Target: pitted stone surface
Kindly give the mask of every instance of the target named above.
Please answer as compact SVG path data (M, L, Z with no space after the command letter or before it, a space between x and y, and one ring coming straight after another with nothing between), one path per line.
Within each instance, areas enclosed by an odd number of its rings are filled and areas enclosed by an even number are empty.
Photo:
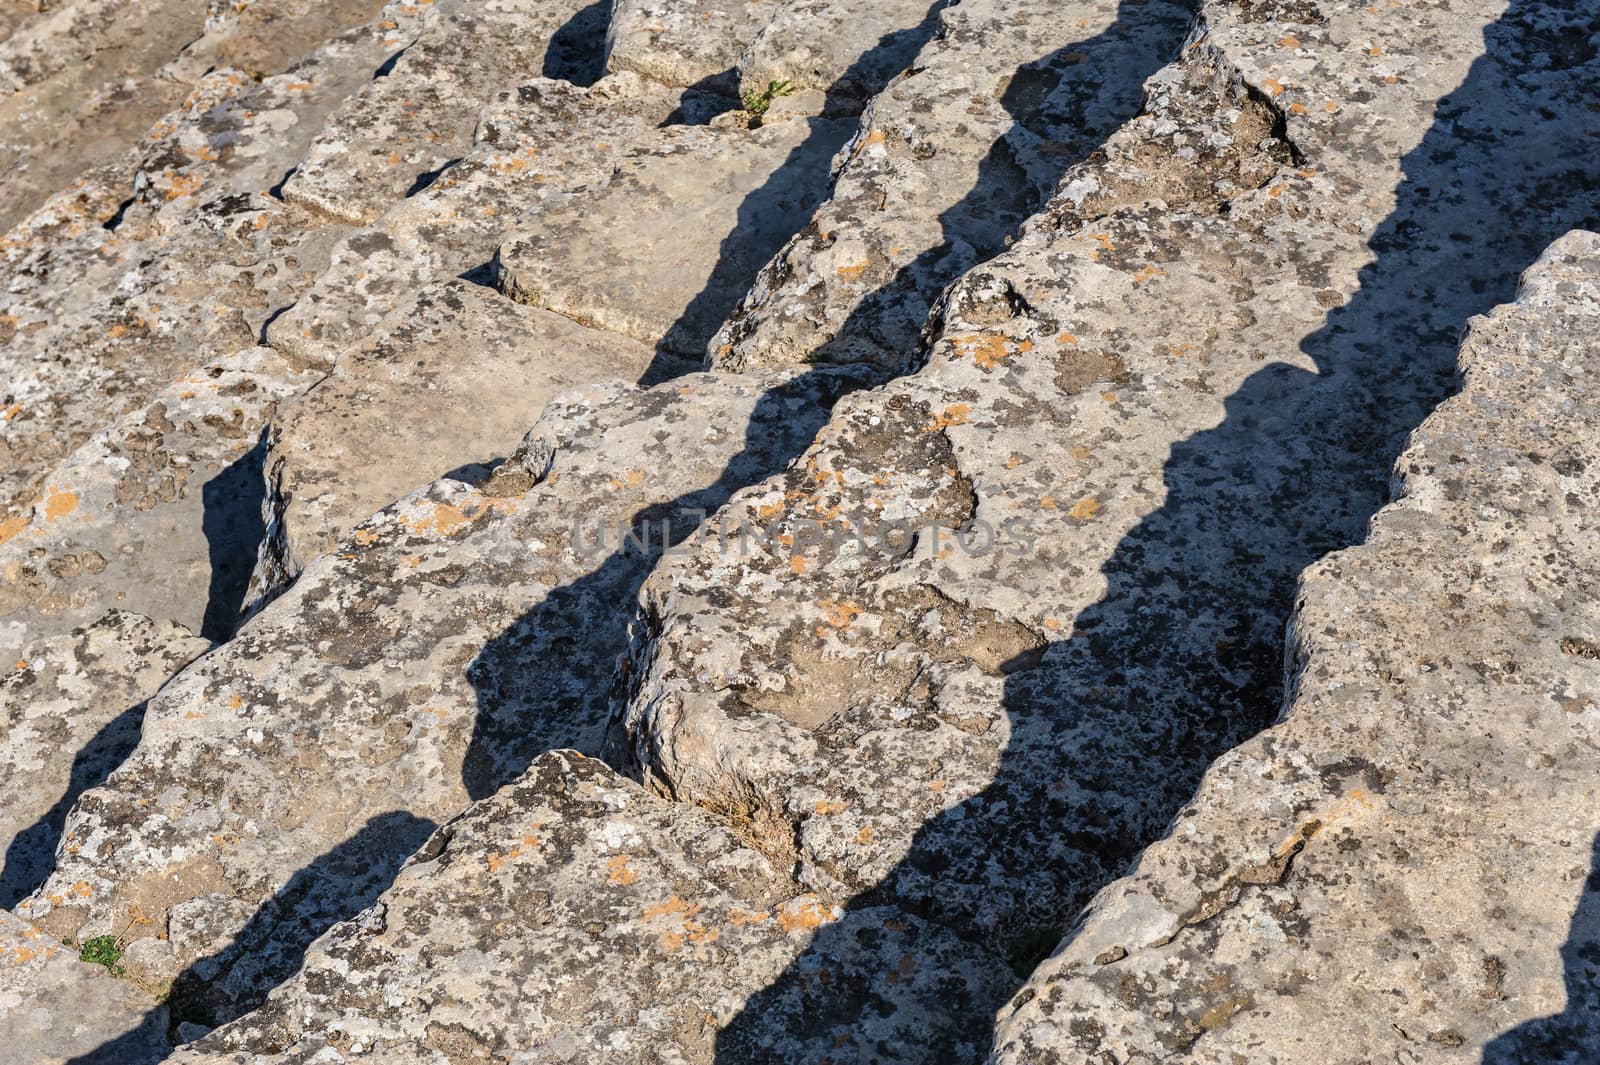
M260 438L276 401L307 389L316 377L290 367L273 349L258 347L209 363L182 377L147 405L104 429L59 463L0 525L0 655L9 656L31 639L66 632L114 607L177 622L214 640L225 640L234 632L262 533L260 507L264 453Z
M8 1058L31 1065L71 1065L99 1052L103 1061L114 1061L119 1065L155 1065L171 1052L166 1037L166 1011L154 999L127 982L115 978L102 967L81 962L74 951L13 914L0 909L0 1022L6 1034Z
M742 52L782 5L772 0L615 0L607 33L607 66L611 71L627 70L666 84L678 86L707 85L731 94L737 89L736 69Z
M849 147L830 196L805 228L763 269L745 299L711 344L712 366L728 368L813 361L868 361L902 369L915 354L932 305L946 286L975 265L997 254L1050 194L1066 167L1086 156L1139 109L1142 79L1175 57L1191 16L1184 3L1119 4L1113 1L1071 4L1069 18L1058 3L1017 4L972 0L944 10L940 34L922 50L909 70L874 99Z
M396 57L395 61L329 118L283 188L284 198L348 224L371 224L390 206L430 181L471 149L478 111L496 91L537 72L556 77L571 76L562 63L545 64L552 36L587 6L586 0L480 0L451 5Z
M302 299L268 326L267 337L274 346L310 364L332 366L346 347L363 337L407 297L435 279L472 275L486 281L495 250L523 213L534 212L548 200L582 195L589 185L603 181L622 152L638 141L656 136L656 128L679 107L679 94L648 86L635 75L617 75L588 89L549 79L527 82L498 94L484 109L474 150L425 189L395 206L373 225L349 234L333 251L329 265Z
M69 818L58 870L21 909L56 934L92 935L128 926L130 971L155 986L180 975L172 999L182 1018L210 1024L239 1015L291 972L314 935L368 904L430 828L514 777L540 753L554 747L598 748L606 709L607 681L625 641L635 590L660 546L663 520L680 536L734 487L757 479L803 447L831 397L856 379L838 373L795 379L692 375L650 390L600 384L555 399L517 455L485 485L439 480L365 521L227 644L174 679L148 706L140 746L104 785L83 795ZM620 528L655 546L622 543Z
M318 941L297 977L275 992L262 1009L173 1057L173 1064L353 1061L436 1064L501 1057L514 1061L713 1062L717 1029L839 915L826 902L795 887L715 816L652 796L594 759L563 750L539 758L522 777L449 823L425 845L372 907ZM812 1060L831 1053L855 1061L922 1063L932 1059L896 1050L936 1031L951 1060L976 1060L986 1037L952 1028L947 1007L953 1001L987 1001L1000 981L996 963L947 934L885 908L857 932L872 947L831 957L812 992L783 1003L793 1021L809 1037L746 1049L743 1061ZM898 965L888 973L876 970L879 941L897 951ZM872 1038L836 1038L858 1016ZM468 908L447 901L473 898Z
M400 306L373 336L346 352L329 375L304 395L280 407L274 419L266 465L274 503L272 540L252 598L288 581L317 556L333 548L357 522L421 484L458 470L468 480L487 476L486 464L510 455L545 401L583 382L639 379L653 363L652 349L617 335L587 329L559 316L520 305L478 285L454 279L431 286Z
M762 264L809 217L825 190L831 157L850 135L850 125L839 120L804 119L770 123L753 130L707 126L673 126L618 158L610 176L581 195L547 203L499 249L495 259L496 284L514 299L684 355L697 356Z
M69 806L83 790L102 781L137 743L144 704L178 670L208 649L209 643L180 626L114 610L93 623L66 634L48 637L7 655L0 683L0 783L7 800L0 812L0 907L13 905L43 882L53 863L55 847Z
M1465 385L1415 435L1396 466L1397 499L1377 515L1366 543L1323 559L1304 575L1291 631L1293 696L1282 722L1216 763L1168 837L1147 850L1133 874L1100 892L1081 927L1034 977L1001 1019L995 1062L1169 1061L1351 1064L1392 1058L1497 1064L1589 1062L1600 1039L1600 1005L1595 998L1597 780L1596 729L1600 727L1600 609L1587 591L1600 564L1595 517L1600 488L1588 387L1600 358L1600 236L1580 232L1557 242L1530 272L1517 303L1474 321L1460 357Z
M1566 65L1529 59L1588 23L1558 5L1457 2L1332 14L1286 4L1264 12L1210 4L1179 60L1149 81L1146 111L1064 179L1049 209L1012 248L955 286L919 373L842 403L802 464L737 498L717 523L773 529L762 552L730 558L707 533L654 573L644 590L648 628L634 646L629 707L610 748L669 794L714 807L756 811L792 825L801 883L829 897L893 898L1004 953L1025 970L1068 928L1080 906L1169 824L1212 759L1271 723L1281 700L1281 633L1300 568L1361 537L1403 438L1451 388L1459 325L1509 289L1546 243L1596 211L1595 142L1570 128L1597 98L1595 63L1580 48Z

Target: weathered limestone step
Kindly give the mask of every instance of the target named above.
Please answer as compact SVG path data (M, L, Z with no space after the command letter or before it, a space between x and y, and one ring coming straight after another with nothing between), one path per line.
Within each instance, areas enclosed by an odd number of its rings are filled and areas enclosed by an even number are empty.
M548 79L527 82L502 93L483 112L475 149L428 187L395 206L373 225L351 234L334 250L329 267L299 302L267 327L268 342L308 364L331 367L345 350L432 280L485 273L497 247L522 212L534 210L547 199L580 194L587 185L605 179L617 157L634 142L657 135L654 130L680 106L681 94L649 86L636 76L618 75L586 88Z
M43 107L36 91L20 92L0 105L0 127L13 147L0 149L0 231L5 231L89 168L115 163L161 116L177 107L205 73L221 65L259 79L296 61L322 41L357 27L378 11L379 0L345 0L331 4L318 0L277 0L214 12L206 21L207 31L196 40L199 27L187 27L170 46L183 50L156 70L137 77L121 77L118 69L103 72L110 79L77 107L68 99L52 100L47 92ZM37 123L26 151L14 140Z
M33 1065L68 1065L72 1062L114 1062L118 1065L152 1065L165 1059L171 1048L166 1039L166 1010L154 998L99 966L81 962L73 950L11 913L0 910L0 1027L6 1032L8 1059Z
M1191 17L1190 5L1178 1L1135 4L1107 0L1073 3L1065 16L1059 2L969 0L943 12L941 33L921 51L908 71L875 97L844 160L828 201L759 275L750 292L711 344L711 363L719 369L825 361L869 361L899 369L915 356L932 305L949 282L1000 251L1052 192L1063 171L1098 147L1140 108L1142 81L1177 55Z
M607 33L607 70L630 71L667 85L678 86L703 85L731 95L737 92L737 64L744 50L782 5L775 0L615 0Z
M257 346L215 361L178 380L146 406L101 431L50 471L33 494L0 527L0 656L8 656L38 637L65 633L115 607L178 623L213 640L226 640L235 629L262 533L263 430L277 400L303 392L317 377L290 365L273 349Z
M209 643L180 626L114 610L98 620L71 633L44 638L5 658L0 681L0 785L7 799L0 811L0 909L12 906L41 885L53 866L55 850L68 809L82 791L103 781L137 743L144 704L171 675L209 648Z
M672 126L620 156L607 179L579 195L546 204L500 247L495 259L497 286L514 299L654 345L679 356L697 356L765 261L809 216L825 192L831 158L850 135L854 124L832 119L796 119L765 124L753 130L713 126Z
M317 941L302 971L270 997L263 1008L175 1055L173 1065L226 1061L264 1065L348 1052L363 1061L405 1063L483 1060L712 1063L736 1052L716 1042L718 1029L840 915L824 899L796 890L765 858L707 813L651 795L595 760L561 750L541 757L516 781L439 830L370 909ZM886 907L863 915L851 930L868 948L843 949L812 971L813 987L780 1003L797 1034L737 1049L745 1062L838 1060L924 1063L932 1059L896 1050L934 1035L949 1061L973 1061L983 1053L985 1033L957 1030L947 1020L953 1001L989 1007L1005 980L996 962L951 936ZM882 949L894 951L895 966L879 967Z
M400 53L389 70L356 93L327 121L283 189L285 199L354 226L373 223L393 204L434 178L449 164L465 156L472 147L478 112L498 90L539 72L558 78L570 74L561 63L545 63L553 36L589 6L588 0L482 0L451 5Z
M1384 1060L1580 1063L1600 1054L1600 1017L1595 1000L1596 831L1600 831L1600 607L1587 591L1600 575L1600 469L1594 461L1600 434L1588 390L1600 363L1600 235L1579 232L1557 242L1531 271L1517 302L1473 323L1461 355L1465 389L1424 423L1397 464L1398 498L1377 515L1366 542L1321 561L1304 576L1292 630L1294 697L1282 722L1216 763L1168 837L1147 850L1133 874L1101 891L1082 926L1018 996L1001 1022L995 1062L1024 1064L1149 1060L1351 1063Z
M266 465L274 508L272 544L252 584L252 601L291 581L312 559L332 549L357 522L423 483L511 455L533 416L554 396L586 382L639 379L653 362L652 349L614 334L587 329L557 315L524 307L486 288L455 279L432 284L402 306L368 339L344 354L331 373L306 394L280 407L273 421ZM482 468L459 476L481 479L489 470Z
M1454 0L1325 16L1302 6L1247 11L1211 4L1182 59L1149 81L1147 111L1066 178L1049 212L1011 250L956 285L922 371L842 403L802 464L737 499L711 526L772 528L761 549L743 558L720 552L708 531L658 568L644 589L648 626L633 650L631 701L611 749L666 793L714 808L755 811L793 826L800 882L833 898L871 891L1008 954L1025 970L1062 934L1082 904L1171 823L1210 760L1271 723L1281 703L1281 633L1301 568L1362 536L1403 438L1452 387L1458 324L1503 295L1548 241L1600 208L1593 186L1570 178L1600 166L1600 143L1569 128L1600 99L1593 60L1536 58L1583 18L1558 3L1528 3L1507 23L1498 3Z
M295 299L325 260L335 235L321 221L264 193L303 151L317 121L359 82L351 74L395 49L402 25L391 17L331 41L288 74L254 85L244 73L224 70L203 77L181 110L162 120L120 167L103 168L83 185L56 196L0 242L7 291L0 315L0 370L6 380L0 428L0 506L11 503L55 463L110 421L145 404L173 378L209 360L254 345L267 318ZM121 181L137 173L131 201Z
M129 925L128 970L155 986L185 971L172 997L184 1018L211 1024L237 1016L295 969L307 943L369 902L431 827L516 777L539 753L560 746L596 750L604 727L608 684L634 612L636 588L661 548L662 528L680 537L733 490L778 467L808 442L834 395L860 381L837 372L786 379L696 374L653 389L598 384L554 400L520 451L484 485L441 479L359 525L336 554L321 557L231 641L175 678L149 705L139 747L106 784L83 795L67 821L64 851L52 880L22 906L55 934L91 935ZM621 543L619 529L630 529L654 548Z

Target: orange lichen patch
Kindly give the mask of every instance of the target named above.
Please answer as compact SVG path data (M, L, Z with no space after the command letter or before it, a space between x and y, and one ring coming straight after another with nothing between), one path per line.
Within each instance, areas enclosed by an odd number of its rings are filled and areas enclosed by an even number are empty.
M729 910L728 915L729 922L737 926L745 926L757 924L771 919L771 915L763 912L747 911L735 907Z
M1025 457L1019 454L1014 453L1009 455L1004 464L1006 469L1014 469L1028 461Z
M14 667L17 671L26 671L29 667L29 662L26 660L19 660Z
M1099 500L1091 496L1081 500L1068 511L1069 516L1076 521L1085 522L1090 521L1100 508Z
M1057 342L1066 345L1077 345L1080 339L1075 335L1069 332L1062 332L1056 336Z
M841 278L850 282L858 281L870 266L870 259L854 265L840 267L836 269L836 274Z
M692 905L677 894L672 894L667 901L649 906L644 910L642 915L644 919L653 919L666 916L678 916L691 917L698 913L701 908L698 904Z
M1263 80L1263 87L1273 96L1277 96L1283 94L1286 90L1284 85L1274 78L1268 77Z
M1289 110L1291 114L1302 115L1309 113L1307 109L1303 104L1296 102L1290 105Z
M1324 101L1323 108L1329 113L1335 113L1340 109L1340 105L1335 101Z
M1382 48L1378 46L1372 46L1367 49L1367 55L1371 57L1381 57L1384 53Z
M1060 632L1063 628L1063 623L1060 618L1052 617L1048 617L1043 622L1044 626L1048 631L1055 632Z
M1302 43L1298 38L1292 35L1288 35L1278 40L1277 44L1282 47L1292 49L1297 49L1301 47Z
M364 546L370 545L381 539L381 535L377 532L370 529L363 528L355 531L354 536L355 541Z
M1159 276L1166 276L1166 271L1152 265L1147 265L1143 267L1134 275L1133 280L1135 284L1142 284L1151 280Z
M4 421L11 421L20 414L23 409L22 404L13 404L7 408L0 416Z
M971 411L970 406L964 403L956 403L946 407L942 413L930 420L928 427L929 431L938 431L953 426L965 424L969 421Z
M241 708L245 704L241 695L234 693L229 700L229 707L236 710Z
M866 845L875 841L875 833L871 826L863 826L854 838L854 842L859 845Z
M814 804L814 810L816 814L827 816L837 814L847 809L849 804L843 801L819 800Z
M440 537L448 537L468 526L483 511L477 510L470 514L459 506L443 503L431 503L429 512L422 516L405 518L405 523L410 532L415 535L433 534Z
M309 91L312 86L310 82L292 82L284 85L285 91L291 92L302 92Z
M880 130L874 130L860 141L852 154L852 158L859 153L869 147L883 145L886 140L885 134Z
M971 357L981 370L991 371L999 366L1011 353L1003 336L979 334L970 334L956 337L952 340L957 358Z
M47 521L54 521L73 513L79 508L79 499L77 495L70 491L56 489L49 492L44 503L44 516Z
M611 883L625 886L635 883L638 879L638 873L630 867L628 855L616 855L607 861L608 879Z
M1039 505L1042 509L1051 510L1057 509L1057 499L1052 495L1046 495L1039 500Z
M195 156L200 160L206 162L216 162L220 157L218 153L207 145L202 145L195 150Z
M790 900L779 907L776 916L780 926L787 933L798 931L809 931L831 923L836 919L832 908L817 895L808 893Z
M30 524L29 518L23 514L0 522L0 545L14 538L24 531ZM11 579L8 572L8 579Z
M1286 186L1280 185L1275 185L1268 190L1269 197L1275 199L1280 197L1286 189Z
M614 478L609 481L610 485L614 490L631 489L637 489L645 483L646 476L643 470L634 469L625 472L621 479Z
M1318 173L1315 169L1305 168L1296 171L1297 175L1302 178L1308 180L1316 177Z
M947 785L945 781L941 780L935 780L928 783L928 787L931 792L937 795L941 793L946 789Z
M196 191L202 186L202 179L199 174L179 175L172 176L170 185L163 195L167 201L172 201Z
M859 615L863 613L863 608L852 600L842 600L829 598L821 604L827 624L837 630L847 629Z
M1100 394L1103 402L1112 403L1116 403L1118 400L1118 394L1114 391L1107 391Z
M792 554L790 560L790 572L795 575L800 575L804 573L806 568L805 560L801 554Z
M386 163L391 166L400 165L402 158L398 151L394 151L386 158Z

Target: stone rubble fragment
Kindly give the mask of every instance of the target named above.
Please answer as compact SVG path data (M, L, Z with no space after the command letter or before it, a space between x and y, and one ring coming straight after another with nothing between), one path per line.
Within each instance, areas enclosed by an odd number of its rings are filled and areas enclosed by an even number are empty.
M1555 243L1529 272L1517 301L1473 322L1461 353L1464 388L1422 424L1396 465L1397 498L1377 515L1365 543L1322 559L1303 576L1292 628L1292 696L1282 721L1217 762L1166 838L1145 851L1133 873L1100 891L1081 926L1037 973L1000 1019L996 1063L1133 1061L1349 1063L1390 1060L1574 1063L1591 1061L1600 1042L1600 1002L1596 1001L1597 783L1600 779L1600 610L1589 593L1598 573L1596 424L1588 392L1600 359L1600 234L1575 233Z

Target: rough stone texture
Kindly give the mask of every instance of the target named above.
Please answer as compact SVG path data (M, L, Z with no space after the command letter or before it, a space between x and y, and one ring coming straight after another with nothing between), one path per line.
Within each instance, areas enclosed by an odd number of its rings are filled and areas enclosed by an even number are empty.
M1600 565L1595 513L1600 491L1588 387L1600 362L1600 236L1583 232L1558 241L1530 272L1516 304L1474 321L1461 354L1464 388L1423 424L1396 465L1397 499L1377 515L1365 544L1322 559L1304 575L1292 627L1292 698L1282 721L1214 765L1169 837L1148 849L1132 875L1101 891L1081 927L1018 996L1000 1024L996 1062L1182 1061L1347 1064L1381 1060L1572 1063L1592 1061L1600 1030L1594 957L1599 944L1596 791L1600 775L1600 610L1589 593Z
M850 145L828 201L765 269L711 347L712 366L725 369L815 361L870 361L901 370L916 353L931 306L945 287L973 266L998 254L1051 192L1067 167L1083 159L1140 108L1142 80L1175 56L1191 17L1186 4L1075 3L1065 18L1059 3L970 0L942 12L941 31L907 70L874 99Z
M850 135L851 125L834 119L773 122L754 130L703 126L676 126L621 156L607 178L581 195L550 202L500 248L495 258L496 286L515 299L685 355L698 356L759 268L808 217L824 191L831 157ZM573 246L582 250L578 255L562 254Z
M775 528L766 549L741 559L721 553L708 533L659 568L645 587L647 626L632 650L630 704L610 750L674 797L790 825L801 883L831 899L893 900L991 947L1026 971L1065 931L1082 905L1171 823L1210 761L1271 723L1281 702L1281 634L1301 568L1362 536L1404 437L1452 387L1459 325L1510 294L1517 273L1558 235L1597 213L1597 140L1579 134L1597 98L1594 52L1560 42L1587 39L1589 15L1530 0L1512 6L1463 1L1324 12L1309 5L1208 5L1180 60L1149 80L1145 112L1064 179L1048 210L1010 250L960 281L944 304L920 372L841 404L802 464L737 498L718 523ZM754 1009L729 1028L730 1042L769 1023ZM869 546L831 542L841 520L868 535ZM926 527L911 544L890 522Z
M69 807L84 790L103 781L137 743L144 704L169 677L210 646L180 626L114 610L92 624L68 634L45 638L6 658L0 688L0 786L6 797L0 812L0 838L6 849L0 861L0 908L12 906L43 883L53 864L55 848Z
M486 465L511 454L538 410L553 396L584 382L640 378L653 362L652 350L618 335L594 331L547 312L526 308L478 285L452 280L432 285L395 311L371 338L348 350L327 377L305 394L281 407L273 421L266 467L272 490L271 535L252 599L293 578L310 560L334 547L357 522L423 483L457 471L468 480L487 475Z
M571 751L540 757L521 778L443 827L399 873L395 885L361 916L338 926L311 949L305 968L251 1015L174 1057L177 1063L345 1061L445 1064L469 1060L711 1063L717 1029L838 914L817 896L800 892L719 818L648 794L601 763ZM808 1031L776 1047L751 1047L743 1060L929 1061L896 1051L935 1031L955 1060L976 1060L986 1040L983 1034L952 1029L950 1002L987 999L1001 980L993 961L947 934L885 908L859 933L866 948L837 954L809 992L782 1004L795 1025ZM876 968L882 948L894 949L899 963L887 973Z
M152 1065L165 1059L171 1048L166 1039L165 1009L128 982L116 979L102 967L80 962L72 950L9 912L0 911L0 1022L6 1035L8 1060L37 1065L67 1065L99 1052L88 1060L128 1065Z
M0 526L0 655L10 655L37 637L63 633L115 607L178 623L213 640L227 640L236 627L263 530L260 510L264 454L262 431L276 401L307 389L316 378L291 366L270 348L256 347L207 364L178 380L149 404L98 433L57 466Z
M588 89L549 79L528 82L501 93L485 107L474 150L425 189L394 207L379 221L346 237L333 251L329 266L293 308L270 323L266 334L271 344L310 364L332 366L346 347L363 337L408 296L434 280L471 274L486 279L495 250L520 215L550 199L579 194L590 184L605 179L619 154L641 138L648 138L677 109L677 95L646 86L635 76L614 76Z
M395 17L337 38L290 73L255 86L246 74L221 69L201 79L183 107L157 124L120 165L101 169L53 198L0 241L0 370L6 382L0 400L0 506L13 501L107 421L141 407L172 380L208 360L253 346L273 308L294 300L332 241L325 227L267 194L315 131L307 128L352 88L350 66L393 52Z
M472 146L478 109L498 90L540 70L548 77L571 78L572 67L556 58L546 62L552 36L587 7L587 0L481 0L450 4L375 78L328 119L283 189L285 199L353 225L373 223L390 206L434 179L447 165L463 157Z
M607 68L613 71L626 70L674 86L706 85L732 93L736 88L736 71L740 55L781 6L774 0L615 0L607 33Z
M140 746L106 783L81 797L66 824L66 846L51 881L18 909L58 934L94 935L129 923L128 970L154 986L178 976L172 999L181 1018L211 1024L237 1016L296 968L305 946L324 929L368 904L434 825L516 777L541 752L556 747L598 748L606 710L607 680L624 645L636 587L659 550L662 520L682 535L734 488L776 468L808 442L832 395L859 381L838 372L794 381L692 375L650 390L600 384L554 400L516 456L481 486L441 479L359 525L336 553L321 557L229 643L178 676L148 706ZM620 542L618 530L646 522L652 551Z

